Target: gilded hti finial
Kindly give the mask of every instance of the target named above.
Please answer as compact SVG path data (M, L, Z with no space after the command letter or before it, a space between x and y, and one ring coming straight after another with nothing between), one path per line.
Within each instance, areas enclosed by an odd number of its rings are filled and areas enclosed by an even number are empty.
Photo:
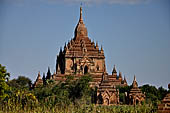
M83 23L82 10L82 4L81 2L80 11L80 20L79 21Z
M134 74L134 81L136 81L136 76Z

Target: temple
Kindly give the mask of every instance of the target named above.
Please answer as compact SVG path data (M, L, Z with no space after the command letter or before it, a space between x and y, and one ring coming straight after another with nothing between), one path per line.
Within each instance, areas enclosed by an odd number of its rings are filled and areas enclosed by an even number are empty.
M39 72L36 80L34 84L33 83L33 87L35 87L39 85L42 85L43 83L43 81L41 77L40 72Z
M67 45L64 46L64 50L61 49L58 56L57 57L57 61L56 66L57 74L73 75L74 74L78 75L91 74L100 75L100 76L106 71L105 62L105 58L103 48L99 49L97 42L96 44L89 39L87 29L83 21L82 12L82 7L80 7L80 17L74 33L74 38L69 41Z
M170 113L170 93L168 93L164 98L161 103L161 104L158 105L158 113ZM168 84L168 88L170 89L170 84Z
M138 84L136 80L136 78L134 75L134 79L132 85L132 89L130 90L129 97L129 104L134 105L141 104L141 102L145 100L145 96L138 87Z
M79 79L78 78L87 74L91 76L93 80L90 84L91 87L96 87L98 88L97 93L97 104L108 105L120 104L119 103L119 90L115 88L118 86L122 87L128 85L125 76L123 79L123 76L121 72L117 73L116 67L114 64L113 70L111 75L108 74L106 68L105 61L105 57L103 47L99 47L98 43L93 41L88 37L88 32L83 20L82 9L82 7L80 7L80 15L79 20L75 28L74 35L74 36L66 45L65 43L64 49L60 48L59 54L57 56L55 71L52 75L49 67L46 78L43 74L43 80L41 79L40 81L40 74L38 74L38 77L34 84L34 87L37 87L37 85L46 83L44 81L50 80L54 80L56 84L59 82L63 82L66 80L66 76L73 75L75 79Z
M92 87L97 86L99 87L100 82L101 83L103 75L108 76L108 80L111 85L114 86L114 85L118 86L127 86L127 83L125 77L123 80L122 75L122 74L120 71L118 75L117 73L115 64L111 75L108 75L107 70L106 72L105 57L103 47L99 47L98 43L93 41L88 37L88 32L83 20L82 9L82 7L80 7L80 15L79 20L75 28L74 35L74 37L66 44L65 45L63 49L61 47L59 53L57 56L56 65L56 70L53 75L52 73L51 75L50 70L48 67L47 77L46 75L46 80L51 79L55 80L56 82L63 81L66 79L64 77L69 75L73 75L78 78L79 77L84 75L87 74L91 75L93 79L94 80L90 83Z
M115 85L110 85L112 84L108 81L108 77L107 75L103 75L103 77L101 83L99 85L97 92L97 104L108 105L115 105L119 104L119 93L118 89L116 89Z

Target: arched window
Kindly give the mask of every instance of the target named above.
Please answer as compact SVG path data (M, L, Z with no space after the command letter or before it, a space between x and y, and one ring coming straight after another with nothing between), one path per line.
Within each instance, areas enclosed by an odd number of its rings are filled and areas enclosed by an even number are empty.
M136 100L136 105L139 104L140 101L137 99Z
M76 75L77 69L77 64L75 62L74 67L74 71Z
M80 69L83 70L83 66L81 66Z
M104 101L104 105L109 105L109 99L107 97Z
M99 70L99 65L96 66L97 70L98 72Z
M85 66L84 69L84 74L87 74L88 72L88 66Z

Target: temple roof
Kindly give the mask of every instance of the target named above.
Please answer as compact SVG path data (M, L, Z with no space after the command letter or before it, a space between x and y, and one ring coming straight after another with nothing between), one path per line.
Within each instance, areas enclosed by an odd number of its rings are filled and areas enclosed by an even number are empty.
M124 83L127 84L126 77L124 75Z
M38 73L37 80L41 79L41 76L39 71Z
M138 86L138 84L136 80L136 76L134 74L134 79L132 84L133 88L137 88Z
M164 98L162 101L164 103L170 103L170 93L168 93Z
M132 89L130 91L131 94L142 94L141 90L138 88L138 84L136 80L136 76L134 74L134 79L132 85Z
M74 38L76 39L80 39L88 36L87 28L86 27L83 21L82 11L82 7L80 7L80 16L79 21L75 29L75 37Z
M108 79L108 75L107 74L103 74L101 84L100 82L98 90L101 91L105 91L106 88L108 91L116 91L116 87L112 85L111 84Z
M113 73L117 73L115 64L112 72L113 75Z
M119 70L119 78L123 79L122 78L122 74Z
M37 87L37 85L41 84L42 86L43 82L43 81L41 77L40 72L38 72L38 75L36 80L34 84L33 83L33 87Z
M87 29L83 21L82 11L82 7L80 7L80 17L77 25L75 29L75 33L74 38L69 41L68 43L64 48L64 50L66 57L79 57L77 56L81 57L86 56L84 55L91 57L89 56L94 57L99 57L104 58L104 54L103 49L102 47L100 51L97 42L96 44L89 39Z

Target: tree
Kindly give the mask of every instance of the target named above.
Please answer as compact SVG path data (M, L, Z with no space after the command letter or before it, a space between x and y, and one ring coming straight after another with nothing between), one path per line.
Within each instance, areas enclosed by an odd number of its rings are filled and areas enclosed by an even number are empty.
M18 108L22 108L22 109L31 107L29 108L31 108L35 107L38 101L37 100L37 99L34 94L27 90L17 90L13 92L8 98L6 102L4 101L5 102L1 105L5 107L5 106L9 106L7 107L12 108L14 106Z
M153 103L153 101L157 101L158 99L157 95L158 97L158 91L156 87L155 86L151 86L147 84L145 86L144 84L141 88L142 92L145 92L146 98L146 100L151 100Z
M94 91L91 87L90 89L89 82L93 80L92 79L89 75L85 75L75 81L71 83L73 84L69 85L69 97L74 103L75 104L79 105L77 104L87 103L87 104L91 102L92 100L91 101L91 96L93 96L93 91Z
M128 104L127 102L129 101L127 100L128 98L126 94L129 94L130 90L132 88L132 85L129 86L124 86L125 87L117 86L117 89L119 89L119 100L121 104ZM126 93L126 94L125 93Z
M159 87L158 90L158 99L161 100L165 97L168 92L167 90L162 87Z
M13 79L9 81L8 80L8 84L11 88L12 86L12 89L16 90L17 89L29 89L32 83L30 79L24 76L20 76L16 79Z
M9 80L10 74L6 72L8 71L6 70L4 65L3 67L0 63L0 101L4 99L4 98L8 96L7 91L9 90L9 86L7 84L8 78Z

